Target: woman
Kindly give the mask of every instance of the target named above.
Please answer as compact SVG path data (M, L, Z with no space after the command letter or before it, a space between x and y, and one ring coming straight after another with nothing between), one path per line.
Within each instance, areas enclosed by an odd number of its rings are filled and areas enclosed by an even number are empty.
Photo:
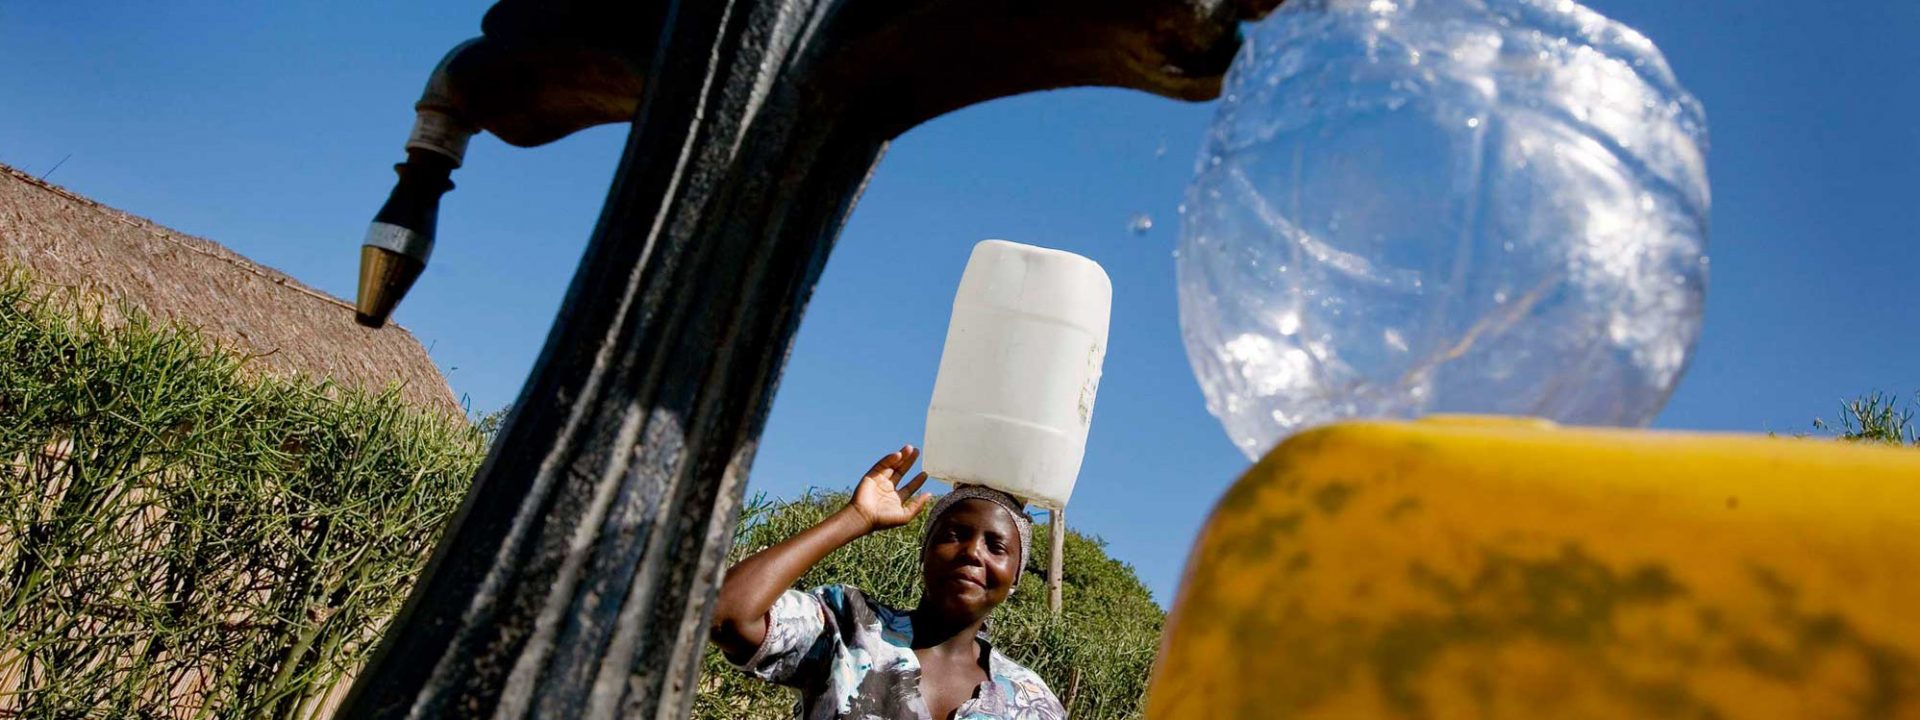
M920 454L910 444L878 461L862 479L847 505L813 527L742 561L728 571L719 593L710 637L730 661L755 677L801 690L799 717L809 719L933 720L1060 719L1066 714L1051 691L1036 675L992 649L983 630L990 612L1007 599L1019 577L1030 542L1031 524L1020 501L1008 494L978 486L959 486L934 506L920 556L924 589L911 612L888 607L850 586L829 585L804 594L789 587L811 567L833 551L865 535L905 525L928 504L930 496L916 493L926 480L925 472L899 485Z

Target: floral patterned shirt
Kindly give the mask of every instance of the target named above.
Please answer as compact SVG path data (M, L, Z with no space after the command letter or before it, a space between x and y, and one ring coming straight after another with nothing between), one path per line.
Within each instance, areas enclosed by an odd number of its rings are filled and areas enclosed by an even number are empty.
M912 625L909 614L875 601L855 587L829 584L807 593L789 589L778 598L769 613L765 642L740 669L755 677L801 690L797 716L804 720L932 720L920 689L920 663L911 647ZM1039 676L999 654L983 637L989 679L951 716L955 720L1065 720L1065 710Z

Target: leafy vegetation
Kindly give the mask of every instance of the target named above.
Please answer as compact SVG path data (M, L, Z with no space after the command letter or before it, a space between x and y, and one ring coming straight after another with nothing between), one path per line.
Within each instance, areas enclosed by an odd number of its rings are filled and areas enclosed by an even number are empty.
M481 435L461 419L411 412L392 395L370 396L321 383L251 377L238 354L211 349L191 330L158 327L134 312L125 326L108 329L86 306L34 296L18 276L0 276L0 423L0 717L294 717L314 714L326 692L364 661L425 560L438 528L456 507L485 449Z
M1843 402L1838 426L1817 419L1813 422L1816 428L1833 433L1845 440L1881 443L1897 445L1920 445L1920 425L1914 422L1915 400L1903 403L1895 396L1878 391Z

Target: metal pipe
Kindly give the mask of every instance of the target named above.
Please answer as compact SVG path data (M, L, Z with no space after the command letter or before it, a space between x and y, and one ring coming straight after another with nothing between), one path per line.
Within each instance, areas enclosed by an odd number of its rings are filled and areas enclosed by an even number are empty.
M416 119L405 146L408 161L396 166L400 179L372 222L363 242L356 320L367 327L381 328L424 270L434 245L440 197L452 189L451 172L462 165L471 137L487 130L510 144L529 147L550 142L587 127L631 119L637 107L645 60L604 41L590 42L554 36L553 29L527 20L525 12L497 22L490 12L489 25L510 24L515 32L471 39L450 50L434 68L415 107Z
M609 29L658 28L625 57L649 57L630 138L603 213L532 376L421 579L344 705L341 717L683 717L693 700L709 611L760 431L801 313L843 223L889 139L954 107L1028 91L1085 84L1118 85L1190 100L1212 95L1237 45L1236 22L1278 4L1276 0L685 0L503 0L488 14L488 39L519 26L539 27L546 42L561 43L571 27L584 44L604 41ZM625 14L618 26L586 10Z

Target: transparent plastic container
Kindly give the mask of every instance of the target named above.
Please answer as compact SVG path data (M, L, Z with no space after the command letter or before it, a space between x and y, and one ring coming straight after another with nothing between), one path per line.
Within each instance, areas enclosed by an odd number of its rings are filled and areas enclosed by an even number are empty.
M1561 0L1292 0L1254 27L1231 72L1185 203L1177 260L1183 337L1210 409L1250 459L1298 429L1349 417L1409 417L1439 412L1530 415L1572 424L1640 425L1657 415L1686 367L1701 323L1708 267L1705 253L1710 203L1705 115L1648 38L1575 3Z
M1046 508L1064 508L1075 485L1082 460L1106 348L1112 292L1108 276L1096 262L1072 253L997 240L976 244L960 282L929 409L922 466L930 476L952 484L978 484L996 488Z

